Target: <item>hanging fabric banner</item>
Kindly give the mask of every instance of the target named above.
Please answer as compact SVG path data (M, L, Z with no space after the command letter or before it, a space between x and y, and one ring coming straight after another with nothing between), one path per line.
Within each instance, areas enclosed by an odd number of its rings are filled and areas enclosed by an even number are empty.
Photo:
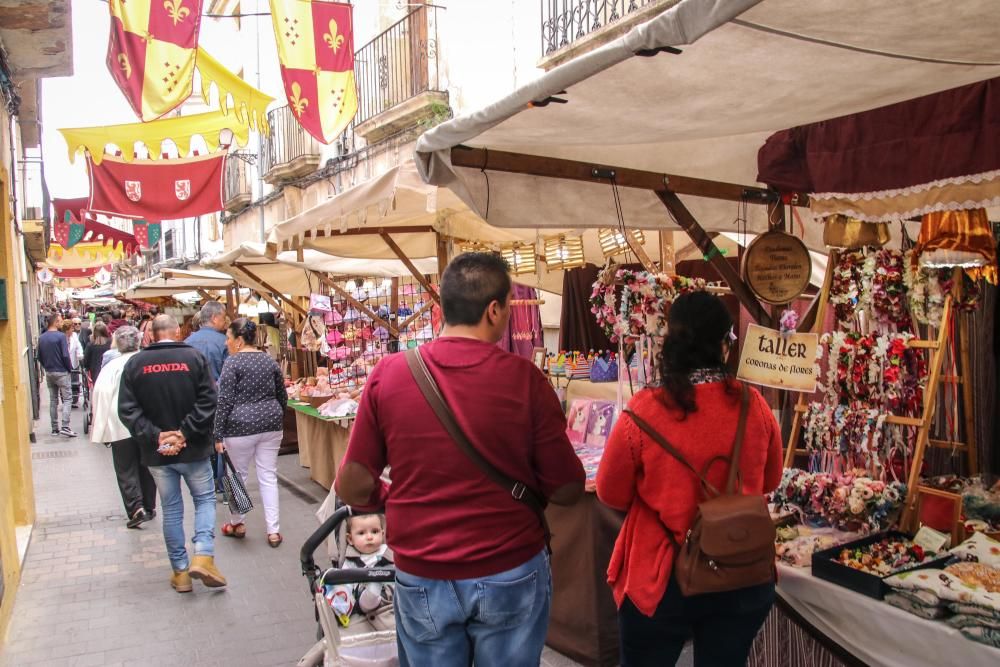
M135 123L107 126L59 129L68 144L70 162L74 162L78 152L86 149L95 165L104 160L106 147L111 144L122 150L120 158L128 162L134 159L134 145L139 142L147 148L151 160L161 160L162 141L169 139L174 143L180 156L187 156L190 152L192 137L196 135L203 137L209 152L214 152L223 144L222 132L227 129L232 131L232 142L245 147L249 140L249 127L244 123L236 121L234 116L225 116L217 112L208 112L194 115L166 118L146 123Z
M55 220L60 221L66 221L66 213L69 212L76 221L83 221L83 212L89 205L89 196L78 198L52 198L51 201L55 211Z
M354 72L354 58L352 8L350 4L312 0L269 0L285 92L293 115L306 131L322 143L329 144L345 130L356 114L358 103Z
M143 220L136 220L133 224L134 235L141 248L148 249L158 244L162 232L160 223L148 223Z
M111 28L107 57L107 68L139 118L144 121L154 120L176 108L192 94L200 24L202 0L110 0Z
M199 46L196 67L200 75L201 92L206 104L211 98L211 84L215 84L219 95L220 112L225 115L232 112L241 123L268 135L269 129L266 118L266 108L275 99L257 89L227 69L217 60ZM232 106L227 100L232 96Z
M226 154L170 160L129 162L108 156L99 164L88 160L91 189L89 210L110 215L139 218L149 221L172 220L217 212L223 209L223 183Z

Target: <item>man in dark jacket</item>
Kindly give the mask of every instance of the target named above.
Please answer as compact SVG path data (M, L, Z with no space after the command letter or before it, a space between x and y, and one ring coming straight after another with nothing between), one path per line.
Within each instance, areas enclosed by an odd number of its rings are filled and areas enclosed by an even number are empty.
M49 396L50 417L52 434L73 437L77 435L70 427L72 391L71 382L72 364L70 356L67 337L60 330L63 320L58 311L53 311L47 318L46 325L47 331L39 337L37 348L37 357L45 373ZM61 428L59 423L60 411L61 402Z
M213 450L212 431L217 395L214 382L205 357L187 344L175 341L178 329L177 321L171 315L158 315L152 325L154 343L131 358L124 368L119 395L118 409L121 420L128 428L139 447L141 460L156 481L162 507L164 539L173 570L171 586L179 592L191 592L191 578L199 579L208 587L226 586L226 580L214 565L215 498L212 469L209 459ZM183 478L191 493L195 511L193 544L194 555L190 562L185 544L181 482Z

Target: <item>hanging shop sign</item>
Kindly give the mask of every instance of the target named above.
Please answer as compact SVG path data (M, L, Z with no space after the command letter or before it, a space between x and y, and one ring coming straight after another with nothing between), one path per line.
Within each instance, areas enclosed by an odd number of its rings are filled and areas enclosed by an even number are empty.
M752 324L748 328L736 377L747 382L774 388L810 393L816 391L817 382L816 352L818 344L818 333L785 333Z
M780 231L774 231L760 235L747 247L742 269L744 279L757 298L766 303L777 305L789 303L804 292L808 286L811 278L812 264L808 249L802 241L796 237Z
M352 5L346 3L294 0L270 0L271 12L285 92L290 107L298 123L311 135L324 144L329 144L347 128L356 113L358 105L354 66Z
M107 67L113 79L125 96L137 116L143 121L155 120L176 108L192 94L201 15L202 0L167 0L163 2L148 0L112 0L108 3L111 17L111 29L107 54Z
M154 221L187 218L216 212L224 208L222 200L225 154L170 160L128 162L107 156L98 164L88 158L91 192L89 210L110 215L139 218Z

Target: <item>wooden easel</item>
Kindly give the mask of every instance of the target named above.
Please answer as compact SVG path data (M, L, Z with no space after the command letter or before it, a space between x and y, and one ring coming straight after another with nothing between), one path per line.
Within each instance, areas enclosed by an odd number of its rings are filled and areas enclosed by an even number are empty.
M959 334L959 348L956 361L960 368L959 375L942 376L943 363L948 349L951 318L955 315L953 303L961 294L962 278L961 269L956 269L953 291L945 297L941 325L934 339L912 338L907 345L911 348L932 350L927 385L924 391L922 415L918 418L889 414L884 421L889 425L917 427L917 438L907 480L907 494L900 523L904 529L911 528L915 515L919 475L928 446L951 449L966 453L969 475L979 472L975 440L968 324L967 317L958 320ZM962 384L963 396L965 441L941 440L929 438L936 411L938 389L942 383ZM800 393L795 406L790 436L784 462L786 468L791 467L796 454L807 455L807 451L797 448L801 431L803 415L808 411L808 394ZM830 252L816 319L812 328L813 333L822 334L834 270L838 260L838 251Z

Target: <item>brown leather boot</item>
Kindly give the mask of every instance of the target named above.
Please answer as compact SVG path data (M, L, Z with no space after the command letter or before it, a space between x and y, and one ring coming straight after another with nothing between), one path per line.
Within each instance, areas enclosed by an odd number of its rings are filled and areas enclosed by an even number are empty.
M188 570L184 570L180 571L174 571L169 584L179 593L184 593L191 592L193 589L192 580Z
M227 585L226 579L216 567L212 556L200 555L195 555L192 560L189 572L191 578L201 580L204 585L208 587L223 587Z

